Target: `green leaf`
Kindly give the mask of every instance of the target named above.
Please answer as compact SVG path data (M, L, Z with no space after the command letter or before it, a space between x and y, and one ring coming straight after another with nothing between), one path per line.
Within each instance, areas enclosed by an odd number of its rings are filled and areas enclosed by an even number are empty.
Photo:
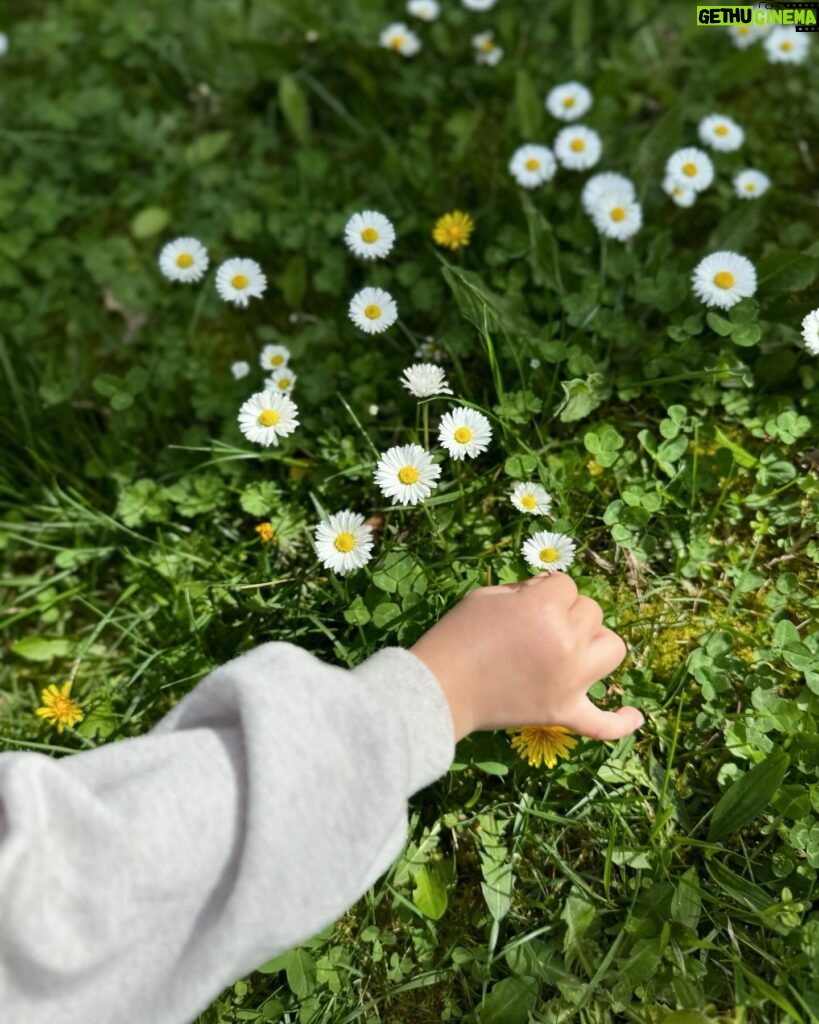
M445 881L435 865L423 865L414 877L415 887L412 897L414 903L425 916L433 920L439 920L447 910L448 898Z
M672 897L671 904L671 916L673 920L691 929L696 929L701 913L701 897L698 876L696 868L691 866L681 877Z
M371 619L371 615L364 602L361 596L357 595L348 608L344 610L343 614L346 621L352 625L362 626L367 624Z
M289 952L286 957L285 966L288 984L293 993L302 999L310 995L317 986L315 959L305 950L298 949Z
M169 504L161 487L151 479L140 479L124 488L119 497L115 513L125 525L131 527L140 525L146 521L160 522L167 519L170 511Z
M240 498L240 506L244 511L253 516L264 516L268 515L280 499L281 491L277 484L268 480L248 485L243 491Z
M276 277L276 281L286 304L292 309L300 308L307 286L307 265L304 256L300 254L290 257L282 273Z
M706 313L706 321L711 328L720 336L727 336L732 333L733 326L730 321L713 312Z
M12 644L12 652L29 661L40 662L47 662L59 657L65 657L71 649L71 642L64 638L55 638L51 639L39 636L28 636L21 639Z
M170 214L168 210L158 207L148 207L141 211L132 219L130 229L135 238L146 238L154 236L163 230L170 220Z
M533 455L525 454L514 455L507 458L504 464L504 469L506 474L516 479L527 479L535 472L538 464L537 460Z
M480 1016L481 1024L525 1024L529 1019L529 1012L534 1010L539 997L539 984L533 977L515 975L503 979L494 985L484 1001Z
M812 285L819 273L819 258L799 252L780 249L759 261L757 269L760 289L766 297L792 292L802 291Z
M716 440L719 446L726 448L731 451L737 463L745 468L752 468L758 466L759 462L757 458L725 435L717 426L714 427Z
M587 416L609 398L612 389L610 384L606 383L602 374L592 373L584 379L576 378L560 382L564 392L564 398L557 407L556 411L561 422L574 422Z
M232 135L231 131L215 131L217 132L206 133L200 136L185 149L185 160L189 166L197 166L211 161L225 149L230 141Z
M545 108L541 97L528 71L519 67L516 71L515 84L515 107L519 132L522 138L535 140L540 137L543 125Z
M757 343L761 337L761 329L759 325L755 323L748 323L744 324L735 324L730 331L731 340L736 344L745 347L749 347Z
M105 397L111 397L120 391L122 387L122 381L116 376L109 374L100 374L95 376L92 382L92 388L99 394Z
M306 94L294 77L288 74L283 74L279 81L279 102L286 121L295 138L304 145L308 140L310 129L310 111Z
M789 757L784 751L775 750L761 762L737 779L721 797L714 810L709 826L708 841L715 842L749 824L764 810L781 784L789 766Z

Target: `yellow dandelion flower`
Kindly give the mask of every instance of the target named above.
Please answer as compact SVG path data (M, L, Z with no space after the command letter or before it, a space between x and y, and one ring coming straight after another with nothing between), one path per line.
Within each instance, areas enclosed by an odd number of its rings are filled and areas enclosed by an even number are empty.
M60 689L55 684L51 684L41 692L42 706L37 709L35 713L52 724L56 724L58 733L62 733L64 726L71 727L83 720L84 714L75 701L69 697L72 681L66 681Z
M264 544L269 543L273 538L275 531L271 523L269 522L263 522L255 527L255 530Z
M570 757L571 750L576 746L577 740L573 739L570 731L562 726L550 726L530 725L506 730L508 734L518 733L511 742L512 747L533 767L538 767L544 762L548 768L554 768L559 757L566 758Z
M437 220L433 231L433 239L438 245L456 250L469 244L469 238L475 226L473 221L469 214L456 210L441 217Z

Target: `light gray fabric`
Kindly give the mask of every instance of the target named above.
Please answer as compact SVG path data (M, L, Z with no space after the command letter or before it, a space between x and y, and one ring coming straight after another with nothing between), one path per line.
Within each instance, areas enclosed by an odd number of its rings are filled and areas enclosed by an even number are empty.
M337 921L393 864L407 841L408 798L443 775L453 761L455 745L449 706L437 679L415 655L400 647L383 648L352 671L331 665L289 642L264 644L213 671L147 734L58 759L34 752L0 753L0 1021L16 1024L188 1024L230 983Z

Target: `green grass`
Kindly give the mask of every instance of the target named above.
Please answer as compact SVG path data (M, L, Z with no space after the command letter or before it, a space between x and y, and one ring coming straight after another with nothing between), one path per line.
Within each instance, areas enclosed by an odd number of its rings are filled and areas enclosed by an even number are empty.
M5 25L12 47L0 65L0 502L2 506L0 749L68 754L144 733L213 667L258 643L283 638L350 668L385 644L408 646L472 587L527 577L519 547L534 528L506 500L516 479L539 479L553 497L553 516L536 524L574 537L579 549L570 573L629 644L629 657L591 692L605 707L636 703L647 725L616 745L585 740L553 770L529 768L502 732L473 734L459 745L451 772L412 798L406 856L333 927L226 990L199 1022L263 1021L656 1024L805 1022L818 1019L819 716L817 363L800 341L800 319L819 303L815 139L819 123L816 53L801 67L767 65L760 45L739 52L718 29L697 29L690 5L611 2L503 0L483 15L450 3L439 22L416 25L425 49L410 61L373 44L402 5L196 0L189 4L33 0ZM424 412L397 381L427 334L437 339L456 398L489 416L495 436L488 452L459 466L446 459L436 495L418 508L389 507L371 481L379 452L424 437ZM602 169L634 179L645 227L629 244L602 243L578 203L584 176L561 169L551 184L524 195L505 168L522 141L551 142L558 128L541 104L550 86L576 77L591 87L596 103L583 121L604 137ZM261 385L258 350L272 341L291 348L301 426L277 451L245 442L235 421L239 404ZM658 186L669 153L697 142L696 123L715 109L731 115L747 132L742 153L714 154L716 181L691 210L674 207ZM366 569L342 580L320 568L311 541L319 516L347 507L381 519L374 559ZM704 255L725 248L743 252L758 269L758 294L716 318L691 295L690 273ZM363 208L381 209L396 225L399 243L384 263L362 267L340 241L348 215ZM266 297L239 311L217 299L212 270L236 253L258 259L269 277ZM203 240L212 266L200 286L171 286L155 266L162 243L184 233ZM398 299L400 322L386 334L364 339L345 316L350 296L366 283L386 287ZM59 736L33 714L44 686L70 678L86 719ZM431 244L434 219L455 207L471 212L478 226L466 252L450 255ZM765 170L774 188L758 202L736 200L729 179L745 165ZM490 26L507 54L496 69L474 66L469 37ZM447 398L425 404L433 443ZM235 383L228 368L238 358L250 361L253 376ZM276 540L264 546L253 528L270 520Z

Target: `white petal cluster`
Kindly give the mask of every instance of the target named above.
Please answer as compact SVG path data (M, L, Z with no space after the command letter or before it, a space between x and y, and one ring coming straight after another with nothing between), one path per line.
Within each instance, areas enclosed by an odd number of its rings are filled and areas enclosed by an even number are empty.
M407 6L407 10L409 14L422 20L428 22L436 20L440 13L440 5L434 0L408 0Z
M581 194L581 203L587 215L592 216L593 211L606 196L613 196L629 202L635 199L636 195L634 186L630 179L616 172L602 172L590 177L585 184Z
M280 367L271 374L265 381L265 389L275 393L284 394L290 394L293 390L297 377L288 367Z
M260 354L260 363L262 368L269 371L278 369L288 364L291 353L287 347L283 345L271 344L264 346Z
M510 160L508 167L509 171L521 187L528 188L534 188L545 182L549 181L554 175L557 165L554 155L548 147L534 144L525 144L517 149Z
M349 317L359 328L367 333L374 334L384 332L397 321L397 306L391 295L381 288L366 287L355 294L351 300L349 308Z
M493 66L497 65L502 58L504 53L503 49L494 42L494 34L491 30L477 34L472 37L472 44L475 51L475 59L478 64Z
M779 63L800 64L804 62L807 56L810 46L811 33L803 32L796 32L794 28L789 26L776 26L766 37L763 44L767 54L768 63Z
M166 244L161 251L158 260L160 269L164 276L170 280L185 283L190 283L199 281L205 273L209 264L209 258L206 248L197 239L190 237L180 237Z
M441 467L433 463L431 455L420 445L412 444L401 446L394 446L380 456L374 475L374 480L384 496L392 498L393 504L414 505L428 497L436 486L441 473Z
M470 10L477 11L485 11L491 9L495 4L497 0L462 0L463 7Z
M379 42L382 47L394 50L405 57L412 57L421 50L421 42L418 36L403 22L389 24L379 35Z
M520 552L531 567L540 572L546 572L564 570L572 564L576 548L574 542L564 534L545 531L538 531L525 541Z
M248 375L250 371L250 366L248 362L244 361L237 361L231 364L231 372L234 380L238 380L242 379Z
M241 431L250 441L266 446L273 445L278 446L279 437L286 437L298 427L298 408L288 396L265 390L253 395L240 407L238 418Z
M771 182L767 175L755 169L745 169L737 174L733 179L734 192L741 199L757 199L769 189Z
M323 565L342 576L364 566L372 558L373 538L372 527L365 524L364 515L346 509L331 516L317 525L315 532L315 542L316 552Z
M731 152L740 148L744 141L744 130L731 118L721 114L713 114L707 116L700 121L698 128L698 134L702 143L717 151L724 152Z
M695 203L697 194L694 188L680 183L679 179L667 173L662 184L662 188L678 207L691 207Z
M240 258L231 258L221 264L216 273L216 289L222 299L240 307L247 307L250 298L260 298L266 289L267 280L259 264L252 259Z
M589 89L581 83L574 81L556 86L550 90L545 100L546 109L556 118L563 121L573 121L584 115L592 106L593 98Z
M638 232L642 226L642 207L636 200L628 201L616 196L607 196L600 200L597 206L593 210L592 219L599 233L605 237L620 241L624 241L630 238Z
M393 247L396 235L392 224L382 213L367 210L360 213L353 214L345 226L344 237L348 248L356 255L365 259L380 259L387 255Z
M510 495L510 499L515 508L524 513L534 515L545 515L550 512L552 498L538 482L522 481L515 486Z
M756 270L751 262L746 257L731 251L721 251L706 256L695 268L692 275L693 291L705 305L729 309L743 298L753 296L756 290L757 280Z
M561 165L572 170L585 170L594 166L599 160L602 150L602 142L598 133L582 125L577 125L564 128L557 135L554 142L554 152Z
M413 396L420 399L440 394L448 394L452 396L453 392L449 387L445 378L445 370L437 365L429 363L414 364L404 370L400 382Z
M767 35L770 27L766 24L757 24L753 22L749 24L734 24L727 26L727 30L735 47L739 49L745 49L761 38Z
M708 154L702 150L692 147L686 147L676 151L668 158L665 169L666 178L686 188L690 188L698 193L709 187L713 180L714 174L713 164Z
M459 460L468 455L471 459L486 450L492 436L491 426L488 419L476 410L467 407L463 407L443 414L439 426L438 440L453 459Z
M819 355L819 307L804 317L801 324L802 328L802 334L808 350L815 355Z

